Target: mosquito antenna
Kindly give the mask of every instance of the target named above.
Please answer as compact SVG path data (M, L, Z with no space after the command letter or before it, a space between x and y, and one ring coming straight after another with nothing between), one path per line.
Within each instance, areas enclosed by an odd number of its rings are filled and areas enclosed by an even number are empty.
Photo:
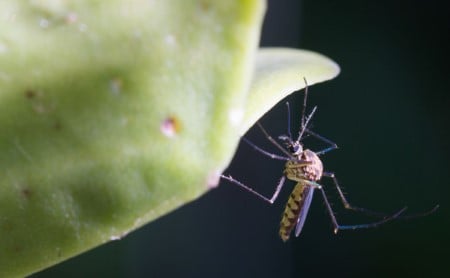
M307 81L305 77L303 77L303 78L305 85L304 96L302 113L301 124L301 129L298 136L297 141L298 142L300 141L306 129L310 119L311 119L317 107L314 107L312 112L305 118L306 107L307 105L308 85Z
M308 116L307 118L306 116L305 124L301 129L298 136L297 141L297 142L301 142L300 141L305 131L306 130L309 123L309 122L314 114L317 108L317 106L316 105Z
M290 113L291 115L289 102L286 102L287 110L287 129L288 135L290 139L290 141L292 141L291 126L291 120Z
M304 95L303 106L301 122L301 126L303 130L305 127L305 115L307 100L308 89L308 85L307 81L305 77L303 77L303 78L305 85Z

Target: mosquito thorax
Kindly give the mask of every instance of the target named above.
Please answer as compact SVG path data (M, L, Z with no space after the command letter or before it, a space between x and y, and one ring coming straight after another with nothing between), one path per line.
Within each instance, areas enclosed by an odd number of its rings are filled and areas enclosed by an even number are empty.
M322 163L317 154L310 150L307 149L296 155L296 159L288 160L285 165L284 173L288 179L299 182L302 182L306 180L311 181L317 181L321 179L323 172L323 167Z
M303 173L306 179L313 181L317 181L321 179L323 172L323 165L320 159L316 153L308 149L304 150L299 158L303 161L311 162L307 165L303 167Z

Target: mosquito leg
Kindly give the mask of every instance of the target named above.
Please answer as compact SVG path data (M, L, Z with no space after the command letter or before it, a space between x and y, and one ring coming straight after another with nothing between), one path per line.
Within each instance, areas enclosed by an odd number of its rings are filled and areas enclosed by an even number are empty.
M334 150L338 148L337 144L330 140L308 129L306 129L305 132L310 135L330 145L330 146L324 149L317 152L314 152L319 156L328 152Z
M349 203L342 190L336 178L334 173L330 172L323 172L322 176L327 177L328 177L332 179L335 186L338 192L340 198L343 204L344 208L355 211L366 213L366 214L378 217L384 217L388 216L384 213L382 213L359 207L354 206Z
M421 217L427 216L435 212L441 206L438 204L431 209L425 212L413 214L402 216L398 218L402 219L411 219Z
M334 233L336 233L340 230L347 230L352 229L352 230L356 229L371 228L376 227L380 225L395 219L399 217L407 208L407 207L402 208L402 209L395 213L389 216L383 218L382 220L374 222L364 224L350 225L340 225L337 221L335 214L329 202L323 187L316 183L311 181L307 181L309 185L314 186L321 191L326 207L327 210L330 216L332 223L334 227Z
M274 154L271 153L259 147L255 144L249 140L244 137L242 137L242 140L252 147L254 149L262 154L267 156L273 159L281 160L286 161L290 160L290 158L281 156Z
M280 180L277 186L275 191L270 199L259 193L251 188L247 186L235 179L230 176L227 176L221 175L221 179L222 178L226 180L239 186L245 190L255 195L261 199L271 204L273 204L275 200L276 200L285 182L286 177L283 175Z
M334 173L327 172L323 172L323 176L327 177L332 178L337 190L341 200L345 208L351 210L361 212L366 214L369 215L377 217L382 217L384 218L389 216L385 213L378 212L364 208L357 207L350 204L347 200L342 190L339 185ZM405 215L403 215L396 218L400 219L409 219L427 216L435 212L439 207L439 205L436 205L431 209L427 211L420 213Z
M271 137L264 128L258 121L257 123L258 127L259 127L269 141L276 147L291 159L291 160L295 160L295 157L284 148Z
M357 211L361 211L366 212L367 210L362 208L356 207L350 204L346 198L336 178L334 173L330 172L323 172L322 176L327 177L332 179L335 186L338 192L340 198L342 202L344 207L347 209ZM375 215L380 216L379 214L374 212Z
M332 223L334 227L334 233L336 233L340 230L349 230L369 228L377 227L378 226L395 219L399 217L407 208L406 206L394 214L386 217L383 219L379 221L370 223L353 225L340 225L337 221L334 211L333 211L323 188L319 188L322 194L326 207L331 219Z

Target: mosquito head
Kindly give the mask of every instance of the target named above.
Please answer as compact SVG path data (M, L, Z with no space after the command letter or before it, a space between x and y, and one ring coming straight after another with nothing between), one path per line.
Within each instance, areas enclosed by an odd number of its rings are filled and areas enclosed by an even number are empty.
M283 141L285 145L288 150L292 155L296 156L303 152L303 147L300 141L293 141L290 137L285 135L282 135L278 137L278 138Z
M303 148L302 144L298 141L293 142L290 146L288 146L289 151L294 155L296 156L302 153L303 152Z

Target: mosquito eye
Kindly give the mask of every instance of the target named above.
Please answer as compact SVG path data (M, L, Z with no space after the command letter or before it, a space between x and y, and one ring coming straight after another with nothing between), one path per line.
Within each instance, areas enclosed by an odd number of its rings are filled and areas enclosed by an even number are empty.
M297 145L291 145L290 147L289 145L289 150L291 153L295 153L299 150L299 146Z

